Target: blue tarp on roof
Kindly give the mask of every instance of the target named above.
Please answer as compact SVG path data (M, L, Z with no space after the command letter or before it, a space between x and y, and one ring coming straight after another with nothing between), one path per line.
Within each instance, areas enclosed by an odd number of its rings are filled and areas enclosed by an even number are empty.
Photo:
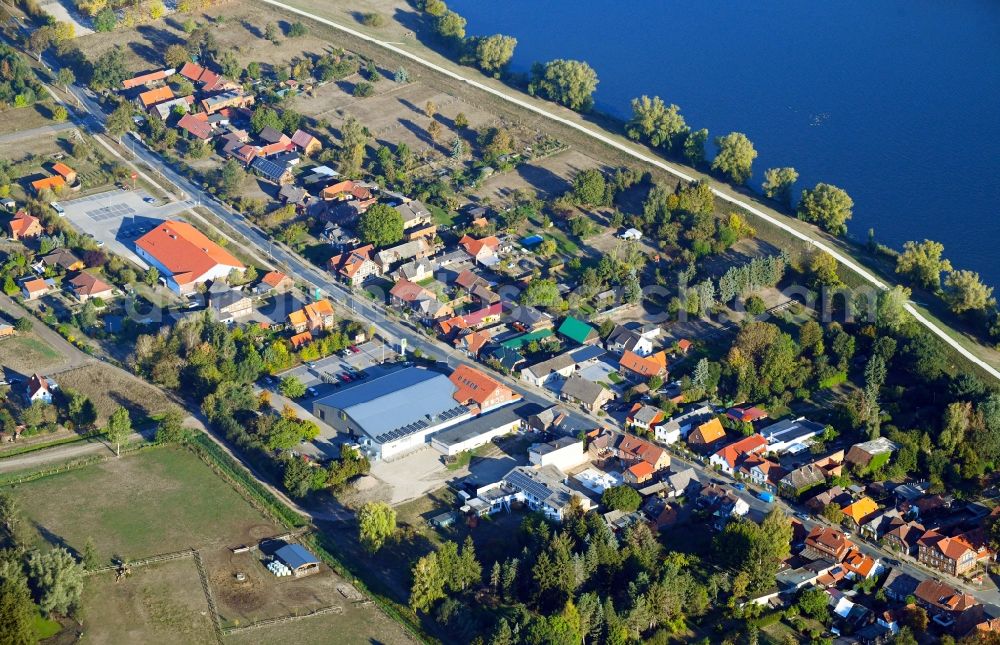
M287 544L276 551L273 555L290 568L294 570L306 565L319 563L319 559L317 558L302 546L298 544Z
M521 244L527 247L531 247L539 244L543 241L543 237L539 235L533 235L528 237L522 238Z

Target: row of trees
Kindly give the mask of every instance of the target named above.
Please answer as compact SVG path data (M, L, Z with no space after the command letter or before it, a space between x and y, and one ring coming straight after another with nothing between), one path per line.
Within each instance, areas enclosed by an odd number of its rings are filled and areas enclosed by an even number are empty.
M975 313L980 315L987 314L994 306L993 289L982 282L978 273L966 270L954 270L950 261L944 257L944 246L939 242L925 239L921 242L909 241L904 244L902 252L896 257L896 273L905 276L918 286L940 294L955 314ZM943 291L941 278L941 274L945 274Z

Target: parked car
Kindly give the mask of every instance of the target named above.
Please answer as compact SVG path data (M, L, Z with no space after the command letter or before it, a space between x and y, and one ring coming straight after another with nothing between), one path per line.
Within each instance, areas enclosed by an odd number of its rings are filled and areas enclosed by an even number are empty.
M313 387L308 387L306 391L309 397L314 397L317 395L317 390Z
M146 196L143 201L150 204L154 204L156 203L156 199L152 197Z
M56 201L51 201L50 205L53 209L60 217L64 217L65 211L63 207Z
M360 352L360 350L357 346L353 345L349 347L349 348L352 353L356 354Z
M339 377L344 383L348 383L352 381L352 379L345 373L340 373Z

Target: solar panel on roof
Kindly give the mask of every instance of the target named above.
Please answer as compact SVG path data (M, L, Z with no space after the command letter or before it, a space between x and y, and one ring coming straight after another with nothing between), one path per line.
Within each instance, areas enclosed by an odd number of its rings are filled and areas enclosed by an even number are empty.
M529 495L537 499L542 500L546 499L551 493L547 486L532 479L521 471L515 470L508 474L507 479L510 484L520 489Z

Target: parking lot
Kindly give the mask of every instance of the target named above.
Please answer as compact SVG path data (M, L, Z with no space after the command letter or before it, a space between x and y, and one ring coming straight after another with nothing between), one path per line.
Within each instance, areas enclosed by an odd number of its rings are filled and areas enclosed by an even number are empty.
M301 445L299 451L312 456L326 458L339 456L339 446L346 438L312 415L312 401L347 388L354 387L372 378L400 368L395 362L396 353L387 344L384 348L386 364L381 364L383 346L381 341L371 341L357 346L357 353L350 350L293 368L262 382L262 386L271 391L276 407L281 408L287 400L277 392L280 379L292 375L309 388L305 396L288 402L300 417L316 422L320 428L320 435L314 443Z
M64 216L75 228L92 237L111 252L124 256L142 267L147 266L133 251L133 242L160 222L177 215L193 205L189 202L176 202L164 204L143 191L129 191L116 189L60 203L65 212Z

